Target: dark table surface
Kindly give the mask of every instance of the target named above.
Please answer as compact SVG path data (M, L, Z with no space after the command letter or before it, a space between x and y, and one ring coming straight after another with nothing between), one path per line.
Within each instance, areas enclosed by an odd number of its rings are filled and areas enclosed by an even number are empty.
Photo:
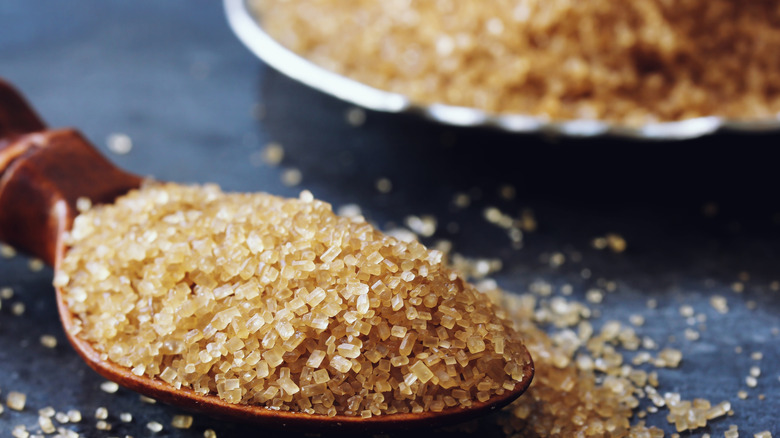
M425 242L448 239L456 252L471 257L500 258L504 268L493 277L509 291L525 292L534 281L573 285L573 298L583 300L587 290L613 280L618 289L599 304L590 304L602 314L593 324L615 319L627 323L631 314L642 314L648 322L636 331L686 354L679 369L660 371L661 391L680 392L685 399L730 400L735 414L687 436L720 435L734 423L745 437L766 429L780 436L780 297L769 285L780 278L780 205L778 193L777 135L751 136L721 135L679 143L643 143L601 139L584 141L509 135L494 131L445 127L411 117L368 112L364 125L350 126L344 116L351 106L304 87L270 70L241 45L228 28L219 1L48 1L6 0L0 3L0 75L20 87L51 126L77 126L117 165L139 174L181 182L217 182L227 190L264 191L293 197L305 188L337 207L357 203L368 218L386 229L412 215L434 215L438 220L437 234ZM49 268L32 273L24 256L0 260L0 287L11 287L15 293L0 308L0 399L13 390L27 393L27 407L21 412L6 409L0 416L0 436L7 437L18 423L36 431L37 410L50 405L58 410L81 409L85 420L69 427L87 437L153 435L144 426L151 420L165 425L160 437L199 437L210 427L221 437L274 436L274 432L198 416L191 430L175 430L169 425L178 408L144 403L128 389L109 395L98 388L103 380L82 363L67 343L58 322ZM492 205L513 216L530 207L535 213L539 230L525 235L523 249L514 249L504 231L484 220L483 210ZM686 304L708 318L697 342L682 336L688 324L678 309ZM591 240L610 231L624 235L629 247L622 255L592 248ZM133 147L128 155L110 152L105 139L114 132L131 136ZM286 154L279 167L266 164L258 158L269 141L281 144ZM105 405L113 431L96 430L94 410ZM283 175L292 168L301 171L302 182L293 188L282 183ZM709 303L714 294L727 298L730 312L720 315ZM455 193L469 193L474 202L466 209L452 208ZM756 388L748 388L744 380L753 365L762 369ZM647 421L673 433L663 411ZM48 333L60 341L55 349L43 348L38 339ZM554 268L547 260L555 251L568 255L566 262ZM390 193L378 192L375 182L382 177L393 182ZM516 188L513 200L498 195L505 184ZM717 214L704 215L702 207L717 204ZM27 307L20 317L12 312L15 302ZM135 416L129 424L118 420L123 411ZM653 311L645 305L650 298L659 304ZM734 292L735 281L744 285L743 293ZM764 354L760 361L750 357L758 350ZM736 395L742 389L749 394L744 401ZM425 432L443 436L452 432Z

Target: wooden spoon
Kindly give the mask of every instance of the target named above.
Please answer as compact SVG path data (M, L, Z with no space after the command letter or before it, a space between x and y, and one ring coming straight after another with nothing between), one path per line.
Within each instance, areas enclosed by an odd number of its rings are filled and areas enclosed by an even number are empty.
M97 152L83 136L73 129L49 130L21 96L7 83L0 79L0 239L50 264L57 270L66 251L62 238L64 232L70 228L77 213L75 206L78 198L87 197L94 203L111 203L116 197L140 186L142 178L118 169ZM103 359L90 343L72 334L74 318L63 299L62 290L55 288L58 310L67 338L86 363L105 378L145 395L164 402L217 417L259 423L276 428L316 431L331 427L353 430L377 432L394 429L428 427L458 423L498 409L512 402L526 390L532 379L534 371L530 356L526 350L524 379L512 390L483 402L475 402L468 408L455 407L436 412L383 415L366 418L338 415L333 417L273 410L258 405L230 404L213 395L200 395L188 389L176 389L161 380L133 375L129 369Z

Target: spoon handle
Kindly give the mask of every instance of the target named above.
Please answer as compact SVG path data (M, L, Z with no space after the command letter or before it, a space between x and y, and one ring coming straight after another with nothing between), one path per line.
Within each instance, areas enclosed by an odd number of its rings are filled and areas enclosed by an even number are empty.
M118 169L101 155L78 131L72 129L46 130L45 126L19 93L0 79L0 240L43 260L53 266L56 261L62 233L68 230L77 214L76 203L79 197L86 197L94 203L112 202L115 198L140 185L142 178Z
M28 133L40 131L45 129L44 123L17 90L0 77L0 148L2 148L5 140L6 143L19 136Z

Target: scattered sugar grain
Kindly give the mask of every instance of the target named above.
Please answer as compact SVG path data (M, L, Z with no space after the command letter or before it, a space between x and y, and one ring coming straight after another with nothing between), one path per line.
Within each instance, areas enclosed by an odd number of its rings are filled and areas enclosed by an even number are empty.
M375 186L377 191L381 193L386 194L391 192L393 186L391 180L387 178L381 178L376 181Z
M603 300L603 293L601 290L597 289L591 289L586 292L586 299L588 302L595 303L601 303Z
M512 200L515 198L516 194L516 188L512 185L508 184L504 184L499 187L499 194L503 199L508 200Z
M362 210L360 206L356 204L346 204L341 206L337 209L337 213L339 216L351 218L362 218Z
M12 288L10 287L3 287L1 288L0 289L0 298L7 300L12 298L14 296L14 292Z
M752 376L747 376L745 379L746 385L751 388L755 388L757 385L757 379L751 375Z
M92 202L90 198L86 197L79 197L76 201L76 207L77 211L81 212L85 212L91 208L92 206Z
M21 302L16 302L11 306L11 310L12 312L15 316L19 316L23 315L26 309L25 304Z
M156 433L161 432L163 429L163 425L160 423L155 421L151 421L146 424L147 430L148 428L151 432Z
M121 421L127 423L132 422L133 418L132 414L128 412L122 412L124 413L120 413L119 417Z
M12 429L11 434L14 438L29 438L30 434L27 430L25 425L17 425Z
M471 200L470 196L466 193L456 193L453 198L452 202L454 206L461 209L466 208L471 204Z
M719 295L715 295L710 298L710 303L713 308L718 312L722 314L728 313L729 309L726 298Z
M768 431L762 431L755 434L754 433L754 438L772 438L772 434L771 432L767 430Z
M564 254L559 252L554 252L550 257L549 263L551 267L559 267L564 264L566 259Z
M4 258L11 258L15 256L16 254L16 250L12 247L8 245L0 243L0 255Z
M40 259L34 258L29 260L28 264L28 268L33 272L37 272L42 270L44 266L44 264Z
M157 401L155 399L142 395L139 396L140 401L144 403L153 404L157 403Z
M679 365L683 357L682 353L680 350L669 348L667 348L662 350L659 354L658 358L659 360L655 362L656 366L662 367L677 368Z
M172 420L171 424L174 428L181 429L188 429L192 426L193 422L193 417L189 415L175 415Z
M411 215L404 218L404 223L415 233L423 237L430 237L435 234L437 227L437 221L435 217L428 215L419 216Z
M80 411L75 409L72 409L67 411L67 415L70 422L73 423L77 423L81 421L82 419L82 415Z
M293 187L299 185L302 181L302 175L301 171L295 168L290 168L285 170L284 170L281 176L281 181L285 186Z
M639 327L639 326L643 326L645 322L645 318L641 315L637 314L633 314L629 316L629 322L633 325Z
M352 107L347 110L345 114L345 118L348 124L355 127L361 126L365 123L366 117L366 113L363 109L356 107Z
M621 235L614 233L610 233L606 235L607 245L612 252L616 253L620 253L624 252L627 248L627 243L625 239Z
M54 416L54 417L59 423L64 424L69 423L70 419L66 412L56 412Z
M284 150L280 143L272 142L266 145L262 152L262 161L267 164L271 166L278 166L282 161L285 155Z
M42 335L40 338L40 342L44 347L49 348L55 348L57 345L57 338L51 335Z
M27 398L26 394L15 391L9 391L7 398L7 406L11 409L18 411L22 411L25 406Z
M118 154L123 155L127 154L132 150L133 144L132 139L128 135L121 133L113 133L108 136L106 141L108 149L112 152Z
M108 418L108 411L106 407L98 407L96 410L94 415L96 419L100 420L104 420Z
M96 429L106 431L108 431L112 429L112 425L104 420L100 420L96 422Z
M119 388L119 385L115 382L110 381L106 381L100 384L100 389L105 392L108 393L112 394L117 392Z
M217 438L217 436L216 432L212 429L206 429L203 434L203 437L206 438Z
M694 329L686 328L684 332L685 338L690 341L696 341L700 339L700 333Z
M748 398L748 394L747 391L743 390L739 390L737 393L738 398L744 400Z
M763 359L763 353L759 351L758 351L751 353L751 359L757 361L759 361Z

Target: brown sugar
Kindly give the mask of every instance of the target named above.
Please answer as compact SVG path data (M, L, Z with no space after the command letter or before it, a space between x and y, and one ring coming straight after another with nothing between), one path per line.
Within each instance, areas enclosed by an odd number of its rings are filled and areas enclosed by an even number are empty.
M495 1L465 0L409 1L344 0L253 0L251 4L267 32L283 45L323 67L379 89L400 93L421 104L439 103L478 108L493 113L518 113L553 119L600 119L632 125L713 115L747 119L774 117L780 110L780 14L775 2L742 2L731 0L699 0L676 2L658 0L612 1L538 0Z
M615 321L606 321L599 332L595 331L588 320L588 312L575 302L559 302L555 307L560 311L551 318L543 301L532 294L519 295L503 292L493 281L483 281L476 286L508 313L522 334L535 363L534 380L526 393L510 405L497 420L507 436L532 438L581 436L595 437L661 438L665 435L662 430L646 425L637 412L641 399L649 399L655 406L668 408L667 420L679 432L696 430L726 415L732 407L727 400L715 405L706 399L683 400L677 392L660 394L655 388L658 384L656 373L633 367L625 363L623 354L613 347L616 342L629 351L636 336L631 327ZM670 349L663 355L675 365L680 359L679 352ZM552 333L547 333L544 328L553 323L559 328ZM658 412L651 405L647 412ZM576 333L569 327L578 329Z
M76 335L89 341L104 358L132 370L134 374L160 379L177 388L189 388L200 394L215 394L227 402L265 405L271 408L326 415L375 415L443 410L446 406L467 405L513 389L516 382L523 380L524 350L522 341L503 311L443 263L441 252L428 250L420 242L402 242L381 233L361 218L337 217L328 205L304 191L298 199L285 199L265 194L224 193L217 187L151 183L120 198L112 205L93 207L77 217L67 239L69 248L55 281L76 320Z
M661 438L665 433L643 421L660 414L679 432L697 430L732 413L730 401L686 400L678 393L666 392L652 366L675 368L686 363L680 350L659 346L636 333L636 318L600 321L586 299L580 302L541 280L532 282L526 294L507 293L487 278L472 287L446 265L446 255L428 250L416 241L402 242L378 232L359 215L339 217L305 191L297 201L268 195L224 193L214 186L190 187L151 184L120 199L114 205L93 207L77 219L70 237L71 247L56 280L79 322L78 335L89 340L104 357L145 375L236 403L261 404L276 409L367 417L402 412L438 411L477 402L513 388L520 376L517 361L521 335L537 366L534 381L526 393L507 408L486 419L489 428L499 424L506 436L535 438L558 436ZM172 427L187 426L190 418L173 418ZM749 376L761 375L757 366Z

